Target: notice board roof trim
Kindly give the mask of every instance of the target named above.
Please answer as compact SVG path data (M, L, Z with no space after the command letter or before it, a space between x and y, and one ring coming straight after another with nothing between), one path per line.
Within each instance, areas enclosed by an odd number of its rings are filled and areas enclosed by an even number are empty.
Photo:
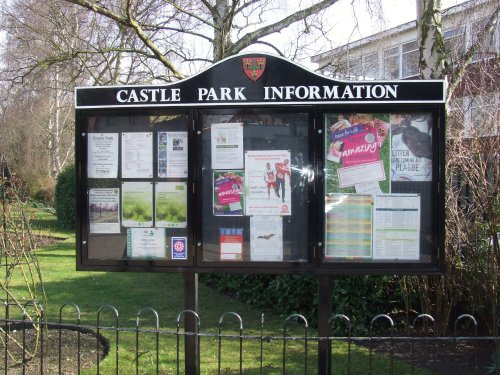
M347 81L328 78L290 61L278 56L260 53L246 53L229 57L186 79L162 85L126 85L79 87L75 88L75 109L94 108L198 107L264 105L266 106L323 104L336 105L351 104L444 103L445 99L446 81L442 80Z

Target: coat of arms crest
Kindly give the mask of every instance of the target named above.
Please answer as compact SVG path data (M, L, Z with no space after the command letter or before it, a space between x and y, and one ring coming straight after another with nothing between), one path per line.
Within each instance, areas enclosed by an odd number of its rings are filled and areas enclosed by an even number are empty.
M254 57L252 58L242 58L243 69L247 77L253 81L257 81L262 75L265 69L266 63L266 57Z

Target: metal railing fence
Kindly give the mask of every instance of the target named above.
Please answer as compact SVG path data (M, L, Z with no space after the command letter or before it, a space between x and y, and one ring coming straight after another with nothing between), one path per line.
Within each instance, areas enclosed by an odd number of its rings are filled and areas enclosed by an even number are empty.
M40 305L41 315L33 322L24 310L21 317L11 317L10 306L4 303L5 315L1 322L0 374L185 374L187 357L195 355L201 374L297 374L304 375L317 373L318 343L325 340L330 344L331 353L328 373L336 374L500 374L499 353L500 337L478 335L478 322L469 314L460 315L455 321L453 335L445 337L434 335L434 318L427 314L418 315L411 324L397 324L398 329L391 315L379 314L369 322L369 333L365 336L353 336L351 319L343 314L333 315L330 320L331 336L318 337L303 315L293 314L284 319L281 329L272 326L268 332L263 314L260 318L260 327L245 328L244 321L236 312L225 312L212 328L202 331L200 318L196 312L189 310L180 311L171 327L162 326L158 312L148 306L136 312L135 325L121 325L118 309L110 305L103 305L97 312L94 324L82 324L80 308L71 302L60 307L58 322L48 322ZM197 329L193 332L184 332L183 323L187 317L195 319ZM196 348L193 353L185 345L187 338L195 338ZM29 310L29 303L24 307Z

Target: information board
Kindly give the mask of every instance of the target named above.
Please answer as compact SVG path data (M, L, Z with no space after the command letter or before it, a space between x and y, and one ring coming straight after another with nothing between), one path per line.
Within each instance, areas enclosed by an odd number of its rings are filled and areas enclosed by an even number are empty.
M444 81L345 82L332 80L276 56L261 54L245 54L231 57L188 79L161 86L82 87L76 89L77 235L77 268L83 270L190 272L303 273L364 273L395 274L437 273L443 271L444 211ZM248 74L250 67L258 68L258 74Z

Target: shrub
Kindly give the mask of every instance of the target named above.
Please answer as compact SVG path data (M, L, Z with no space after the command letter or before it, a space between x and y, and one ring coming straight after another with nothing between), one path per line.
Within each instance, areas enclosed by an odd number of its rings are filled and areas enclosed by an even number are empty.
M31 201L39 206L52 207L54 206L55 192L55 185L53 179L46 179L40 181L39 186L37 186L35 191L31 193L30 197Z
M75 174L75 164L70 164L63 169L58 176L57 179L55 191L55 209L58 223L62 226L72 228L75 224L76 209L75 198L76 193Z
M201 274L201 280L216 289L246 303L287 316L296 313L303 314L311 325L316 326L318 313L318 277L314 275L242 275L220 274ZM370 321L376 315L382 313L390 313L404 308L398 278L385 276L333 276L332 281L332 290L333 313L340 313L348 316L351 320L354 334L366 334L369 330Z

